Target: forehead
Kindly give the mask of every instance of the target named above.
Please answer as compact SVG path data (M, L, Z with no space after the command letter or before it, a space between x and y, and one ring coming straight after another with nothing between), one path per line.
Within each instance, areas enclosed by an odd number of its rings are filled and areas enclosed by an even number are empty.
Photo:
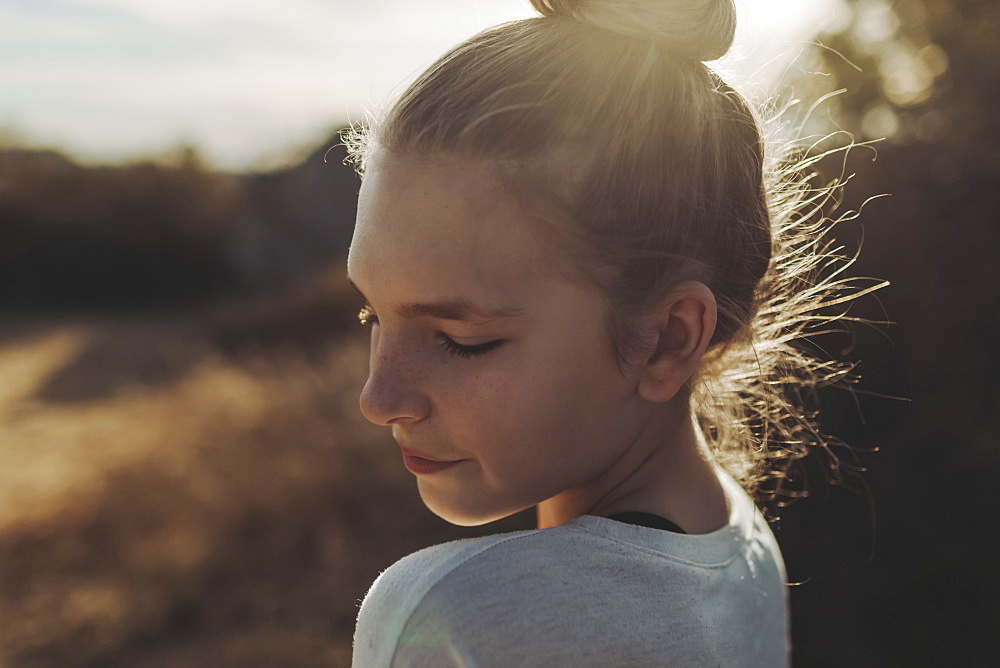
M360 195L357 220L348 260L348 272L367 294L386 287L416 293L431 292L441 298L457 296L495 300L500 289L510 293L531 288L531 282L553 275L562 258L544 240L536 227L542 223L532 220L486 162L457 159L428 160L379 151L368 163ZM427 294L411 294L406 298L425 298Z

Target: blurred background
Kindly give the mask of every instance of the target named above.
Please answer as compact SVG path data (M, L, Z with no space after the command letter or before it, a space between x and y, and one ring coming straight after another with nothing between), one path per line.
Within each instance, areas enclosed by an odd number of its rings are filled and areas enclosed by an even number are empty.
M356 397L366 375L366 336L354 323L359 303L342 278L359 183L338 145L337 130L379 106L446 48L487 25L531 14L519 0L367 0L0 0L0 666L348 665L356 606L377 573L405 554L435 542L532 525L528 514L477 530L452 527L425 511L388 435L358 415ZM852 174L837 215L864 209L835 230L837 244L862 251L854 272L890 280L891 286L856 304L852 315L895 324L865 327L819 342L842 359L857 360L862 379L853 392L830 390L822 394L824 427L854 447L840 453L842 484L828 484L830 460L818 458L803 469L810 496L773 512L792 582L794 662L800 666L995 665L1000 656L1000 577L994 545L1000 453L996 445L1000 326L1000 149L1000 3L990 0L743 0L739 42L717 68L756 100L788 105L809 136L845 131L859 141L884 140L820 162L815 184Z

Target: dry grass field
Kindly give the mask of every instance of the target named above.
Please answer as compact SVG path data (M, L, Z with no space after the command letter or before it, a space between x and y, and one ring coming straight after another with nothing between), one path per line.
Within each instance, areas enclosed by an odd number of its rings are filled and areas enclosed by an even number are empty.
M8 318L0 322L0 628L0 666L347 666L357 603L376 574L401 555L434 542L465 535L424 510L389 434L364 422L355 399L366 375L367 344L361 331L343 330L290 343L273 333L297 326L286 304L278 308L256 305L220 315L175 314L83 319Z

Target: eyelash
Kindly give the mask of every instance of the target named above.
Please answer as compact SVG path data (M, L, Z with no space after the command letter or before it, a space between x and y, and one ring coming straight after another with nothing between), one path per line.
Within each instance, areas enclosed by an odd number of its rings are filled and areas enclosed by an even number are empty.
M449 353L464 358L469 358L486 354L503 344L504 340L497 340L473 346L464 346L457 343L450 338L442 334L442 344Z
M441 342L448 353L463 358L469 358L483 355L497 348L505 342L502 340L497 340L472 346L466 346L459 344L444 334L440 334L442 340ZM360 310L357 315L360 324L365 325L371 325L378 324L379 320L377 315L374 311L371 306L366 304Z

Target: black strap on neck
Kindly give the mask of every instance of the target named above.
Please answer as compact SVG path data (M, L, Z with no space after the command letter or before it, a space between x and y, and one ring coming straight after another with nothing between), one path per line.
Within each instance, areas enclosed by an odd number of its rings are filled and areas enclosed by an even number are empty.
M662 517L648 512L632 511L613 514L607 518L610 519L630 524L669 531L676 533L684 534L688 533L671 521Z

